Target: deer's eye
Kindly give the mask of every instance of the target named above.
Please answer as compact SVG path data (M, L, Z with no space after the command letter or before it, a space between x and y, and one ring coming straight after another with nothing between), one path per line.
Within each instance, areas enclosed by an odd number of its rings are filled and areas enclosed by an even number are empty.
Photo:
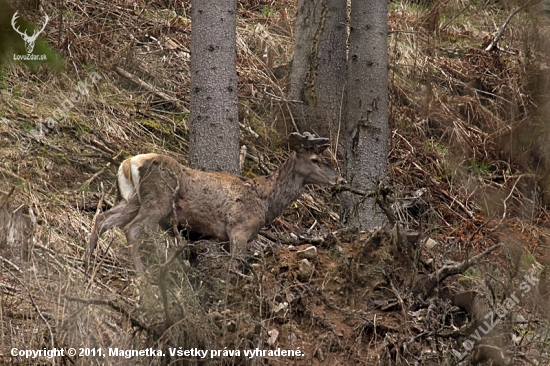
M315 156L311 158L311 161L315 164L319 164L320 161L318 157Z

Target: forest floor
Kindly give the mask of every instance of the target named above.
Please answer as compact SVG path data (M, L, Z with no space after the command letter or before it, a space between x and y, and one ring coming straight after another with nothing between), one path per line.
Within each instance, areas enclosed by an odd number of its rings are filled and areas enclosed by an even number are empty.
M51 16L43 37L62 57L63 67L55 72L53 62L36 67L13 64L0 72L0 363L28 364L127 365L141 364L314 365L546 365L550 364L550 255L548 114L550 26L540 3L514 13L495 49L485 50L522 1L479 1L389 2L390 90L390 180L380 187L379 203L388 210L388 225L372 232L355 232L339 227L339 192L311 187L239 254L238 268L229 266L230 256L222 242L180 239L159 230L140 248L148 273L137 277L121 230L104 233L88 273L83 260L94 215L115 202L114 178L119 164L127 157L148 151L166 154L187 162L190 27L189 2L77 0L65 2L63 22L53 4L39 10L18 9L39 25L45 12ZM295 2L250 0L239 3L238 28L239 111L242 143L248 147L242 175L253 177L274 171L286 158L286 137L293 130L285 93L294 35ZM34 353L25 358L23 351L64 349L63 356L50 358ZM128 350L141 350L147 354L130 356Z

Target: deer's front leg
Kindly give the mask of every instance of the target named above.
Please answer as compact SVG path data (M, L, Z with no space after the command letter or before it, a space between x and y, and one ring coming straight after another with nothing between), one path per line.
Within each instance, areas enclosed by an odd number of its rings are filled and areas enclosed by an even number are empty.
M227 225L227 233L230 241L230 245L231 255L234 259L242 250L246 246L247 242L253 239L257 234L262 226L263 222L258 219L254 220L249 220L243 223L238 223L231 225Z

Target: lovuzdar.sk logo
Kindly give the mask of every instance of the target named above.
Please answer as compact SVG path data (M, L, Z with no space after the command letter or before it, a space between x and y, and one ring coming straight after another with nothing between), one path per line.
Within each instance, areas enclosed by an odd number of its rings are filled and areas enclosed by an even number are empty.
M11 24L13 28L22 38L24 42L27 53L26 55L18 55L14 54L14 60L37 61L42 61L47 59L45 54L39 55L32 54L35 46L35 43L38 37L44 30L47 24L48 24L49 18L47 14L45 16L45 21L42 27L38 32L36 29L30 37L27 33L27 30L23 31L23 32L19 30L19 27L16 22L19 16L17 10L12 17Z

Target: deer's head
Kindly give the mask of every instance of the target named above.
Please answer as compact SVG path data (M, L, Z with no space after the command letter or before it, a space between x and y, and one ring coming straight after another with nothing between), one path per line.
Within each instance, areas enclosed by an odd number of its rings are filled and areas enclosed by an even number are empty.
M339 174L327 161L321 154L329 145L329 138L319 138L308 132L304 132L304 134L292 133L289 138L289 144L291 149L296 152L296 163L295 167L296 173L302 176L305 184L332 185L342 183L345 181Z
M27 53L32 53L35 45L35 42L39 35L45 28L49 20L47 13L43 27L39 31L35 30L31 36L27 35L27 31L21 32L16 24L16 21L18 17L18 11L16 11L13 16L11 22L12 27L17 33L21 35L25 43L25 46Z

